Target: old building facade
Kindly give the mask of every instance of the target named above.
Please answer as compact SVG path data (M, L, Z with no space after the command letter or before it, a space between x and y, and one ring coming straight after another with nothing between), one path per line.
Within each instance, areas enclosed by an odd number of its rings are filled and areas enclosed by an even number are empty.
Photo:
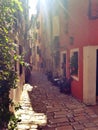
M98 15L97 11L98 7L98 3L97 0L89 0L85 1L85 0L80 1L76 0L72 1L73 0L54 0L51 2L47 0L47 2L42 3L41 1L40 6L40 13L39 13L41 18L40 21L40 30L41 44L40 42L41 50L41 58L44 59L45 65L43 69L45 69L45 71L50 70L55 74L56 72L60 75L66 76L67 78L71 77L73 78L72 87L71 86L72 91L72 95L76 97L80 100L89 105L96 104L96 97L98 93L98 81L97 83L98 75L98 38L98 34L97 30L98 26ZM51 4L51 6L48 5Z
M21 12L20 10L16 15L16 20L13 26L13 29L11 31L11 36L14 41L14 42L16 45L16 50L17 54L21 56L22 58L23 56L22 61L24 61L24 63L29 64L30 64L30 55L31 57L30 49L30 45L29 30L29 15L28 0L20 0L20 1L22 4L23 11ZM12 98L14 102L17 103L19 102L21 94L23 89L23 85L25 84L28 79L26 79L30 76L26 76L31 74L27 71L27 67L20 63L21 62L17 60L15 63L15 71L17 72L18 78L17 88L13 90L11 90L10 94L11 100Z
M73 2L69 0L68 2L67 0L67 7L68 15L66 19L67 21L66 27L68 32L67 33L65 36L65 38L61 38L61 42L60 45L66 43L66 72L67 76L72 76L74 80L73 79L72 86L72 93L73 95L87 104L94 104L96 103L97 89L98 84L97 83L97 48L98 42L97 37L97 33L96 31L98 22L97 18L97 14L96 10L98 9L96 0L95 1L89 0L85 2L86 1L82 1L80 2L76 0ZM76 72L71 73L69 72L74 71L71 69L75 69ZM73 64L71 67L71 62ZM70 62L68 61L70 58ZM72 68L73 65L74 68ZM67 69L70 68L70 70ZM74 63L75 60L75 65Z

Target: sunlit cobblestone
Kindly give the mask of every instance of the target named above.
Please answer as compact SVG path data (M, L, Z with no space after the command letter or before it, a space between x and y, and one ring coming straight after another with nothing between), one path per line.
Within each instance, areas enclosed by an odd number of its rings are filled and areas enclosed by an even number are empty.
M67 95L60 93L59 88L58 88L54 86L49 82L44 74L37 72L32 72L31 83L31 84L33 87L30 86L30 87L25 86L25 88L23 90L25 97L23 95L23 100L21 99L22 108L24 109L20 110L18 114L21 113L21 116L22 122L20 122L19 126L19 130L62 130L98 130L98 116L92 108L87 106L84 104L75 99L72 95ZM29 87L29 91L28 89Z

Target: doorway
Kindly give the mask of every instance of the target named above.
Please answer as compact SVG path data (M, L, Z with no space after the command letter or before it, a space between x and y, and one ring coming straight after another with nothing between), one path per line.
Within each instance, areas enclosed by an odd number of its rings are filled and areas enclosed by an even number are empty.
M96 71L96 68L98 68L98 50L98 46L85 46L87 47L83 47L83 102L86 104L91 105L95 105L96 103L96 99L97 91L98 85L97 87L98 82L97 82L96 78L98 78L98 69Z
M62 56L62 73L65 78L66 76L66 53L63 53Z
M63 71L63 76L66 77L66 53L64 53L63 56L63 62L62 65L63 63L62 67Z

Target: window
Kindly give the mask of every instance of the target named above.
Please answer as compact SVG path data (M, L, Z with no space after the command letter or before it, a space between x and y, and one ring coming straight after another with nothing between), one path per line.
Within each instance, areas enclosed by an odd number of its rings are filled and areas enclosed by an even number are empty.
M78 49L73 50L71 51L70 64L70 74L73 76L78 77Z
M92 19L97 19L98 17L98 0L89 0L89 13L88 11L89 15L89 18Z
M40 27L40 22L38 20L36 24L37 29L41 28Z
M69 40L70 45L73 45L74 43L74 37L71 36Z
M68 4L68 1L66 0L62 0L62 5L63 3L64 8L67 8Z

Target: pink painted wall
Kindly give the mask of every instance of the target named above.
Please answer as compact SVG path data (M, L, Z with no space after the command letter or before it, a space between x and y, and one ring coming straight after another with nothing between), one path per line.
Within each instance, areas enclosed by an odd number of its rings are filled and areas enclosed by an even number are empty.
M67 54L67 76L69 76L69 74L70 50L75 48L79 48L79 81L73 80L72 85L72 94L76 97L81 100L83 100L83 48L84 46L93 45L98 45L98 19L94 20L91 20L88 15L89 5L89 0L68 0L68 20L64 19L64 12L62 7L60 13L60 22L61 26L60 31L60 43L61 47L64 46L66 46ZM68 32L67 34L64 32L65 24L68 21ZM73 45L70 45L70 37L73 37L74 39ZM64 23L64 20L66 21Z

